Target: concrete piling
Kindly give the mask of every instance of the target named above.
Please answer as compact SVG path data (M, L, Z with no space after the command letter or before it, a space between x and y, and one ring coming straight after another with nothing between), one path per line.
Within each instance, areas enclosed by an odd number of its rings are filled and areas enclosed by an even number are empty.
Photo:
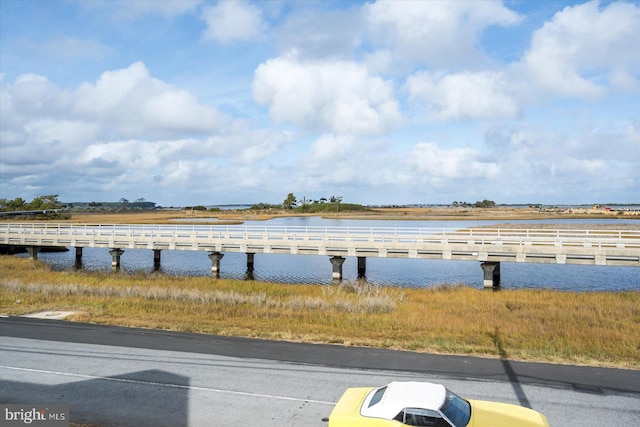
M484 278L483 285L485 289L498 289L500 286L500 262L482 262L481 265L484 274Z
M155 249L153 250L154 254L154 258L153 256L154 262L154 271L156 271L160 270L161 262L161 250Z
M35 260L37 260L39 251L41 250L41 247L35 246L29 246L25 248L29 254L30 259Z
M82 263L83 247L75 247L75 260L74 269L78 269L82 268Z
M366 257L357 257L357 277L360 279L365 277L366 275Z
M115 272L115 270L119 270L120 268L121 257L124 252L124 250L118 248L114 248L110 250L109 249L109 253L112 257L112 268Z
M332 276L333 280L337 280L338 281L342 280L342 266L346 258L338 256L335 256L329 259L332 264L332 269L333 267Z
M212 274L214 278L219 278L220 276L220 262L224 255L223 253L217 252L210 252L208 256L212 263Z

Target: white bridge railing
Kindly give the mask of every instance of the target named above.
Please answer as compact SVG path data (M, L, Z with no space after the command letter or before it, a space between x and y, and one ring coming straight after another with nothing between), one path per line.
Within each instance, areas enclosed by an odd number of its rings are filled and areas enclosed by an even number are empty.
M476 227L463 229L403 227L347 227L252 225L188 225L118 224L20 223L0 223L0 245L60 246L187 250L225 252L312 254L321 255L426 258L489 261L542 262L640 266L640 229L533 229Z

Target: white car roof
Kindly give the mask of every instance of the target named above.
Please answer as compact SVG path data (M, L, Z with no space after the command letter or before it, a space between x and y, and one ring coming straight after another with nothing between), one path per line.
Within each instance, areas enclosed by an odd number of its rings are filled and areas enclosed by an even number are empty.
M393 419L399 412L405 408L422 408L436 411L441 408L445 400L446 390L443 385L424 382L392 382L386 386L386 389L380 400L371 404L371 400L377 391L382 389L382 387L373 390L368 394L363 403L360 412L363 416L389 419Z

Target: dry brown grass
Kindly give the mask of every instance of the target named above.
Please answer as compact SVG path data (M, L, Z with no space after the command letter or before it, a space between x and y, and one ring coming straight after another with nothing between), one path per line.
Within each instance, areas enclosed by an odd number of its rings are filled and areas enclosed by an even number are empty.
M610 218L637 219L640 227L640 216L619 216L614 213L604 211L586 210L582 212L541 212L537 209L529 208L514 208L500 207L492 209L458 208L378 208L356 213L342 212L322 215L327 218L358 219L389 220L520 220L555 219L588 218ZM183 210L110 213L75 213L65 222L101 224L124 223L150 223L155 224L170 223L175 224L195 218L211 218L211 223L220 224L236 224L251 220L266 220L278 217L285 217L293 215L290 211L271 209L262 211L246 210L234 210L214 212ZM302 214L295 212L296 216L306 216L319 214ZM202 225L209 222L197 222Z
M429 208L403 208L377 208L366 212L353 214L345 213L339 216L343 218L363 219L423 220L519 220L562 219L636 219L640 220L640 216L635 212L622 212L621 216L619 212L611 212L600 210L583 209L579 210L563 210L541 211L537 208L511 207L481 208L449 208L445 207Z
M131 212L109 213L74 213L71 218L63 222L79 223L86 224L120 224L124 223L131 224L179 224L181 220L188 221L194 217L203 218L211 218L211 223L220 224L238 224L242 222L230 217L220 221L215 213L207 212L186 210L180 211L151 211ZM199 224L207 224L207 222L199 222Z
M611 292L581 293L527 290L491 292L460 286L447 286L424 290L373 287L366 284L348 282L340 286L292 285L215 279L204 277L174 277L162 275L130 275L101 273L53 272L44 264L25 259L6 256L0 258L0 313L18 315L47 310L77 311L73 320L194 332L352 345L382 347L444 353L466 354L516 359L640 368L640 292Z

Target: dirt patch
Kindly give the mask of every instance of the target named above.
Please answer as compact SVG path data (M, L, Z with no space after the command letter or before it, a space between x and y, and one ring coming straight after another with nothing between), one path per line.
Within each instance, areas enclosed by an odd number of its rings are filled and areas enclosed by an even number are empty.
M67 318L76 314L76 311L46 311L42 312L39 312L21 316L24 317L42 319L63 320Z

